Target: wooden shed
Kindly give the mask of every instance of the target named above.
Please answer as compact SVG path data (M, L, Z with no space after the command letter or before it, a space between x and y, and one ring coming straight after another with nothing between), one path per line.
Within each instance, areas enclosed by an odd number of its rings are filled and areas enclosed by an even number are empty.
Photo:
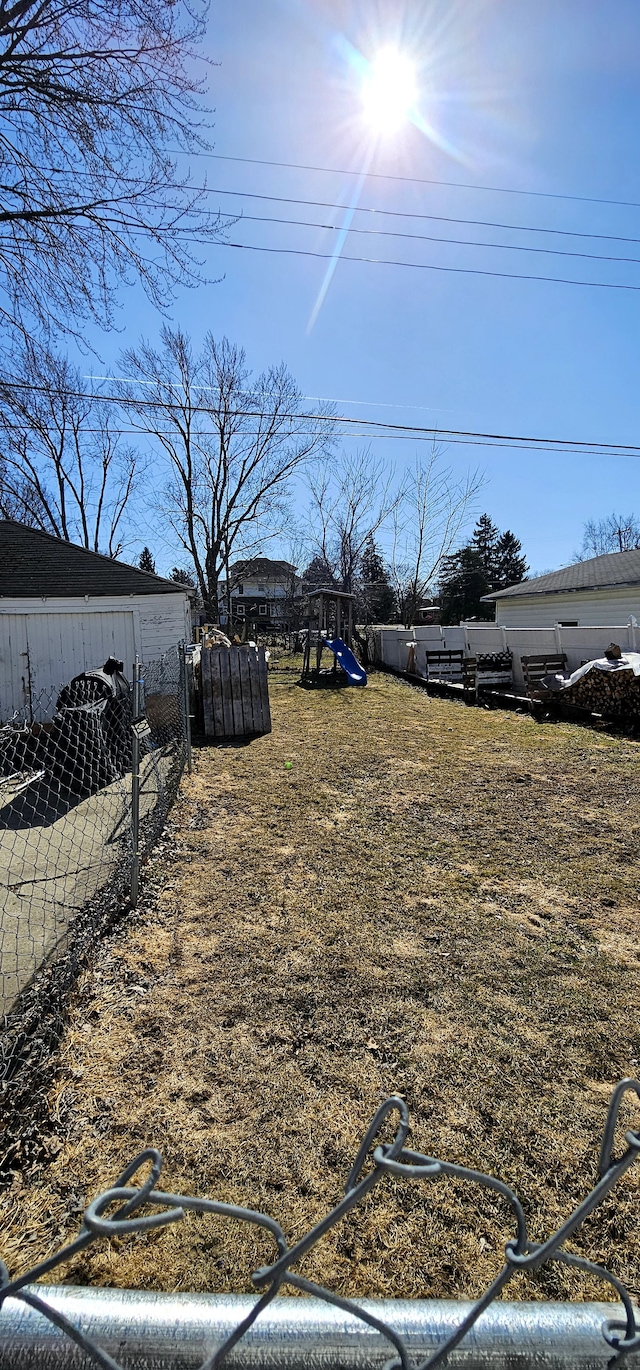
M110 655L122 660L128 675L137 654L144 663L152 661L191 636L189 595L185 587L11 521L0 521L0 722L25 711L37 720L49 716L60 686L84 669L100 666Z

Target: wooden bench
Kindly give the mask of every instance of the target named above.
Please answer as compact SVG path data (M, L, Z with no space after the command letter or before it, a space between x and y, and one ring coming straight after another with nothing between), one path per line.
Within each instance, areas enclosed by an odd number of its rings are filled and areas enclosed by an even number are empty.
M530 699L539 699L546 696L546 692L541 689L541 682L544 676L551 674L564 673L567 665L567 658L565 653L550 653L535 655L524 655L520 658L525 682L525 690Z
M512 688L513 678L511 651L498 653L487 653L465 658L463 664L463 688L466 697L473 695L477 701L481 690Z
M477 688L500 688L511 687L513 682L513 667L512 654L510 650L500 652L477 654Z
M427 651L425 655L427 680L450 684L454 683L459 684L463 683L465 657L462 650L456 651Z

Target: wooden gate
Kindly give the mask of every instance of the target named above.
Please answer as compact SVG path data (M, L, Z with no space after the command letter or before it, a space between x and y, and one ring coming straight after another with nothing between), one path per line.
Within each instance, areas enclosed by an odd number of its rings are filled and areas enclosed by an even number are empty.
M217 739L271 733L271 722L265 649L236 646L229 647L203 648L201 658L201 690L204 731L206 737Z

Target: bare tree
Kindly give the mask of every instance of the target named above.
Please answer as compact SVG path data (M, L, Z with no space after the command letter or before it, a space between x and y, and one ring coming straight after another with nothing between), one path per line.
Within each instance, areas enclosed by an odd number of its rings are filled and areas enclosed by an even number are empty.
M309 461L327 451L332 441L326 421L329 410L305 414L299 389L284 365L269 368L255 379L247 368L245 352L224 339L218 343L210 333L197 357L185 333L164 326L159 349L146 342L124 354L123 365L129 380L119 383L123 403L141 430L153 436L167 457L171 473L167 513L173 531L192 560L207 616L218 617L218 581L225 577L229 593L231 557L255 555L286 518L290 479Z
M452 552L463 528L473 511L476 497L484 482L484 477L477 471L469 472L459 480L454 477L450 468L443 465L444 448L434 440L426 460L416 459L414 466L408 471L394 518L394 543L392 571L400 615L406 625L413 626L420 603L436 580L443 560Z
M162 302L171 282L197 279L199 271L188 240L220 240L221 219L202 207L202 195L178 169L179 161L172 153L203 148L202 82L194 75L194 50L205 29L205 0L8 0L0 5L0 310L9 324L28 328L31 319L69 331L81 317L111 323L112 292L117 278L140 278L153 301Z
M0 380L0 515L27 523L62 539L115 558L121 553L126 522L141 468L135 449L124 444L114 424L118 417L112 406L88 391L79 371L65 359L26 341L14 355L13 374Z
M310 541L312 551L330 570L343 592L352 593L365 544L388 520L397 507L400 495L394 488L394 470L382 459L373 459L368 448L353 455L343 454L339 463L331 463L320 468L310 483L311 497L310 521L313 526Z
M582 546L579 552L575 554L575 560L578 561L613 552L640 549L640 520L632 513L625 516L614 513L599 520L588 520L584 526Z

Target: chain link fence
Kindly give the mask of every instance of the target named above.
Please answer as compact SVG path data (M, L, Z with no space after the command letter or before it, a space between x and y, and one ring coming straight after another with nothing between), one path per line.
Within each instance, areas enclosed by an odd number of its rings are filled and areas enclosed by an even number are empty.
M182 644L144 666L131 664L132 687L119 662L109 659L101 669L85 671L58 689L31 696L23 711L0 725L0 1090L4 1096L9 1082L28 1060L32 1070L55 1039L66 996L90 950L126 906L136 902L139 866L161 831L185 766L190 760L188 664Z
M640 1346L636 1312L625 1286L606 1269L566 1248L589 1215L602 1203L640 1155L640 1133L630 1130L625 1133L626 1148L616 1160L612 1154L619 1112L626 1093L640 1099L640 1083L628 1078L618 1083L611 1096L599 1157L597 1183L557 1230L542 1243L530 1240L524 1208L511 1186L493 1176L408 1149L409 1116L406 1101L393 1095L380 1106L368 1127L347 1178L343 1197L321 1221L290 1246L281 1225L269 1215L212 1199L166 1192L159 1188L162 1163L158 1150L148 1147L127 1165L113 1186L89 1203L78 1237L14 1280L0 1262L0 1370L4 1366L2 1342L11 1349L11 1365L42 1365L43 1340L31 1318L22 1327L22 1348L33 1353L18 1360L19 1327L10 1322L9 1303L15 1299L44 1318L68 1338L69 1358L57 1359L55 1364L75 1364L71 1342L86 1354L82 1364L95 1364L115 1370L124 1365L190 1365L213 1370L244 1341L245 1359L233 1356L234 1365L291 1365L291 1338L277 1346L262 1338L262 1355L256 1355L256 1343L246 1335L284 1286L308 1294L357 1320L361 1328L379 1334L370 1358L358 1364L384 1365L384 1370L431 1370L448 1359L518 1272L533 1271L552 1261L560 1261L608 1283L618 1303L606 1317L600 1317L600 1357L592 1349L588 1362L568 1357L570 1363L614 1366ZM293 1268L339 1222L386 1178L433 1184L446 1175L500 1195L510 1213L512 1232L505 1245L502 1267L476 1303L455 1307L445 1334L437 1336L428 1355L418 1355L389 1317L389 1301L383 1318L373 1303L356 1303L306 1278ZM200 1308L200 1353L179 1354L180 1313L175 1298L163 1309L157 1295L151 1315L130 1311L128 1325L109 1329L108 1315L102 1319L109 1340L124 1356L117 1360L85 1330L91 1323L91 1291L75 1291L70 1318L54 1292L34 1284L96 1242L152 1232L180 1220L189 1212L216 1216L259 1227L272 1239L275 1258L251 1275L258 1296L209 1352L201 1353L206 1311ZM501 1348L506 1365L541 1365L542 1359L536 1340L534 1312L525 1337L505 1356L505 1334ZM328 1345L308 1344L306 1364L344 1367L350 1360L339 1354L328 1336ZM140 1356L144 1332L154 1354ZM422 1331L433 1332L434 1311L426 1319ZM388 1138L390 1119L396 1118L392 1139ZM128 1341L136 1345L130 1359ZM564 1363L556 1353L554 1365Z

